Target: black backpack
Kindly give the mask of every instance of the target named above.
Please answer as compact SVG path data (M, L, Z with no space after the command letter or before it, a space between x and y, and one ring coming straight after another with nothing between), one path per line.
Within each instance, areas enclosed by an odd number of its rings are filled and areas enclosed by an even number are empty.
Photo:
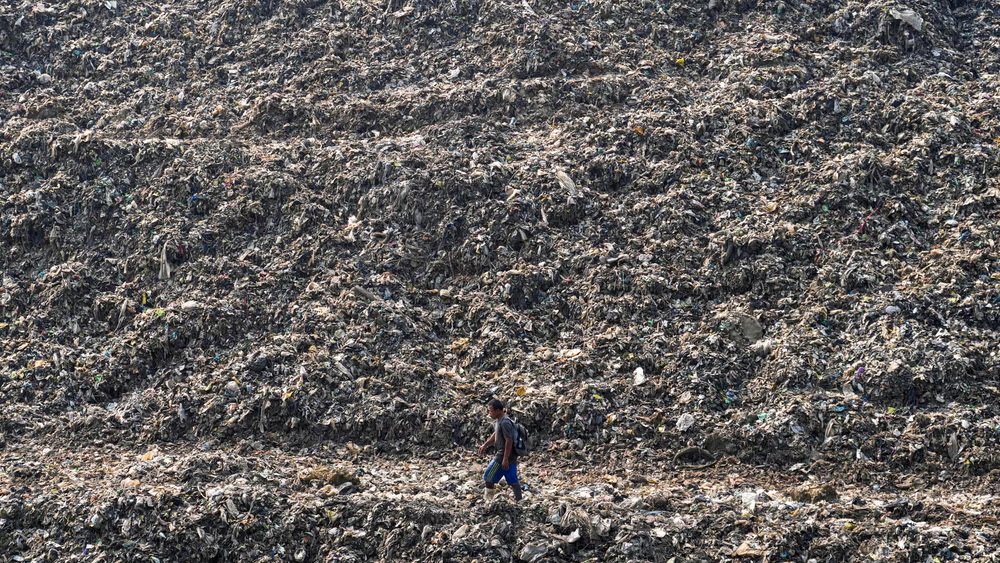
M518 457L528 454L531 450L532 446L530 434L526 427L515 419L513 422L517 433L514 443L514 450Z

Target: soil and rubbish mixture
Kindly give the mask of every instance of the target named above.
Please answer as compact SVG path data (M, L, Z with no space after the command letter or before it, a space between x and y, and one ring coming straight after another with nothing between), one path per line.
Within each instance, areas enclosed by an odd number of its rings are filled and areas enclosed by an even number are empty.
M645 0L295 1L6 0L0 11L0 561L908 561L989 560L998 545L1000 464L1000 179L1000 4L987 0ZM486 459L472 455L490 429L483 402L494 396L507 400L538 446L521 464L526 499L515 507L507 490L487 504L478 483Z

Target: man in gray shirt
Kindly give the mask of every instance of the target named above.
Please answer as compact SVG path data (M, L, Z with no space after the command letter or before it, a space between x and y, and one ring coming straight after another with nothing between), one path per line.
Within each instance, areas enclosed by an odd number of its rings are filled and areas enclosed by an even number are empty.
M495 446L495 456L486 469L483 476L485 483L487 500L491 499L495 493L495 487L502 477L512 490L516 501L520 501L522 497L522 492L517 473L517 453L514 446L517 438L517 430L513 422L506 414L504 402L494 398L487 403L487 412L490 418L494 420L494 432L479 449L480 455L485 454L491 446Z

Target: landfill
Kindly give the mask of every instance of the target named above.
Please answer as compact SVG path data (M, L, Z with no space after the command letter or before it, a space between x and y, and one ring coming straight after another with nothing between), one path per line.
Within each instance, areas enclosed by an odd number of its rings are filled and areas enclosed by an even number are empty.
M984 0L466 0L222 0L5 0L0 15L0 561L846 561L981 561L996 558L1000 446L1000 3ZM492 430L484 404L496 396L531 433L535 448L519 462L525 500L515 504L508 489L485 501L478 447Z

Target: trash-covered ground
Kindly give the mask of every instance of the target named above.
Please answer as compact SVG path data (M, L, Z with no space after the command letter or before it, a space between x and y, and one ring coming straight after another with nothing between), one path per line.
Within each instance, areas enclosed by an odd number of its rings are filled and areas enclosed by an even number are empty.
M705 471L677 472L666 455L654 453L633 458L601 450L607 462L552 453L526 469L531 488L516 507L508 491L487 505L478 484L477 460L473 456L435 451L418 457L379 456L360 446L293 452L244 441L224 452L208 445L154 446L145 452L106 444L90 445L86 453L48 448L5 455L4 487L5 551L9 560L79 560L269 561L450 560L509 561L512 557L524 560L715 560L737 558L833 561L864 557L874 560L983 560L994 554L998 530L995 477L968 484L962 490L917 486L911 491L874 490L865 483L834 485L809 478L808 470L784 471L737 464Z
M983 560L997 545L1000 342L1000 159L1000 5L986 1L550 1L436 2L10 0L0 10L0 561L671 560ZM489 430L482 402L494 395L507 399L540 445L521 465L529 491L516 509L505 496L486 504L476 486L484 460L471 455Z

